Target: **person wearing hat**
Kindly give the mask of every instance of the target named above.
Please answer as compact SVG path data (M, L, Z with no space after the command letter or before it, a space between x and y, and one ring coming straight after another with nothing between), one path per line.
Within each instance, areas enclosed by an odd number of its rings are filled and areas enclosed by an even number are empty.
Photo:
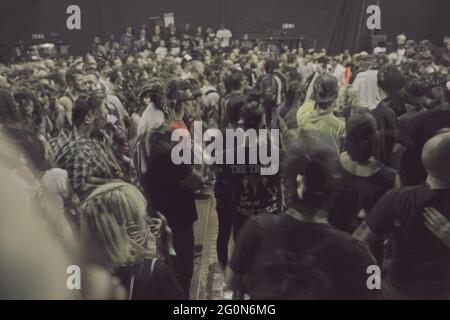
M143 88L139 94L138 97L139 102L146 106L146 108L142 115L138 125L137 134L138 137L142 135L148 129L154 129L159 127L163 124L164 120L164 115L161 110L165 102L166 96L165 98L166 92L165 84L156 81L148 85Z
M430 226L430 219L435 220L435 210L440 211L445 218L443 225L450 217L450 172L448 164L450 157L450 134L448 131L436 135L427 141L422 149L421 160L427 172L426 182L412 187L405 187L398 190L391 190L380 199L361 225L355 232L355 236L369 244L389 233L393 233L396 246L392 258L392 263L382 287L383 295L388 299L437 299L448 300L450 296L450 279L448 275L450 268L450 250L436 234L433 230L437 228L434 221Z
M320 74L313 83L313 90L312 99L308 99L300 108L297 113L297 123L299 128L304 130L315 129L323 133L330 134L335 139L337 149L340 149L341 143L345 133L345 122L334 115L333 111L338 95L338 82L335 76L327 74Z
M374 290L368 290L366 285L367 277L367 266L376 264L367 247L347 233L338 230L329 224L327 218L328 211L332 204L332 177L326 154L318 150L305 154L302 144L294 143L282 164L283 191L287 206L287 210L278 215L262 215L249 217L241 230L235 245L233 254L226 272L226 279L232 289L239 290L249 295L251 299L261 300L342 299L368 299L374 297Z

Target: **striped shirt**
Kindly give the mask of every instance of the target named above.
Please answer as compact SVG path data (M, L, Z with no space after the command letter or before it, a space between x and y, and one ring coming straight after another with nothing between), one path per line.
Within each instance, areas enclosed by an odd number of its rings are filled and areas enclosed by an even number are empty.
M53 152L53 159L55 164L68 172L69 180L73 189L77 195L81 196L85 190L84 187L89 177L94 177L108 179L114 178L114 171L113 169L115 161L109 156L105 149L100 143L93 139L80 136L76 130L64 131L56 138L50 142Z

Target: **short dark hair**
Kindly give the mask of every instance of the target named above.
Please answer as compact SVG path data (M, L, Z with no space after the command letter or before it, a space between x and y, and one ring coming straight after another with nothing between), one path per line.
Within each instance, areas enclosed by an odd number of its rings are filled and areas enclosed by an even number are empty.
M76 127L80 126L83 122L87 114L91 111L95 111L97 107L97 100L92 97L84 95L81 95L76 101L73 109L72 116L72 122L75 127Z
M268 59L264 65L264 68L267 74L268 73L272 73L276 70L278 66L278 62L277 61L273 59Z
M244 129L258 129L262 121L264 113L264 109L263 108L259 103L255 102L251 102L247 104L241 109L241 116L243 120L244 125Z

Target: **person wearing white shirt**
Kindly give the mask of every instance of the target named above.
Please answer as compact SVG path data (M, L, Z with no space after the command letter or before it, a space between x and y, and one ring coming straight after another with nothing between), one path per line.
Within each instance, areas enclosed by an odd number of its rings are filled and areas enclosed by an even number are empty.
M165 45L165 41L163 40L160 41L160 45L155 51L156 56L161 59L165 58L168 53L168 50Z
M231 31L228 29L226 29L224 25L220 25L220 29L217 31L216 36L219 39L220 43L220 47L225 48L225 47L229 47L230 43L230 38L231 40L232 35Z

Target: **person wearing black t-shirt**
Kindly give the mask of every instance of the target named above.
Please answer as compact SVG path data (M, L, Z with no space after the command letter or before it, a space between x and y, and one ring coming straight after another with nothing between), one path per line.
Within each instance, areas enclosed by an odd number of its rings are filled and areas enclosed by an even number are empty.
M416 186L403 188L390 191L382 197L361 225L355 232L356 237L366 242L370 243L388 233L393 232L395 242L391 268L383 284L383 294L388 299L450 299L450 249L428 227L426 216L427 208L435 208L448 220L450 216L450 170L448 164L450 157L450 133L442 133L432 138L425 144L422 154L422 161L428 173L428 177L426 183Z
M334 174L334 204L330 212L329 220L332 225L341 230L352 233L359 224L357 218L358 214L362 216L369 212L382 195L390 189L400 185L399 177L396 171L386 166L374 158L376 152L377 142L377 132L376 121L370 113L366 112L362 113L355 113L347 120L346 127L346 136L345 147L346 151L342 153L336 162L336 166Z
M262 128L264 121L264 111L261 105L255 102L245 105L242 109L241 114L243 121L243 126L246 133L253 129L256 133L255 139L244 137L243 143L238 141L233 141L233 148L225 150L224 159L234 159L233 164L228 163L222 166L223 176L229 182L232 192L233 230L235 240L242 225L248 217L257 215L274 214L278 214L281 210L281 189L280 178L278 172L272 175L263 175L263 169L269 169L270 163L266 165L262 163L261 154L261 149L271 150L270 152L279 152L279 146L275 145L275 141L271 141L270 134L262 135L259 129ZM239 163L240 159L239 153L245 154L244 163ZM269 151L267 151L267 156L269 156ZM272 159L275 155L271 155Z
M171 132L170 125L172 121L176 119L176 112L183 104L183 98L190 95L182 90L176 90L168 97L168 101L164 103L165 92L158 93L161 101L154 106L164 112L165 120L162 126L156 129L147 130L143 136L137 141L136 147L135 164L145 196L153 211L159 211L167 218L168 224L173 232L173 243L176 254L174 261L174 269L178 280L183 288L186 298L189 298L190 284L193 272L194 233L193 226L198 217L195 200L195 191L199 189L202 183L201 174L193 169L192 165L183 163L178 165L174 164L171 155L175 142L171 142ZM169 84L169 88L177 86Z
M283 164L284 194L289 209L279 215L267 215L250 217L243 227L237 240L226 277L230 287L241 290L253 299L366 299L374 297L374 291L367 288L367 267L376 264L366 245L348 234L336 229L327 222L327 211L330 205L332 179L329 164L328 154L316 150L315 153L305 154L303 148L290 147L288 156Z

